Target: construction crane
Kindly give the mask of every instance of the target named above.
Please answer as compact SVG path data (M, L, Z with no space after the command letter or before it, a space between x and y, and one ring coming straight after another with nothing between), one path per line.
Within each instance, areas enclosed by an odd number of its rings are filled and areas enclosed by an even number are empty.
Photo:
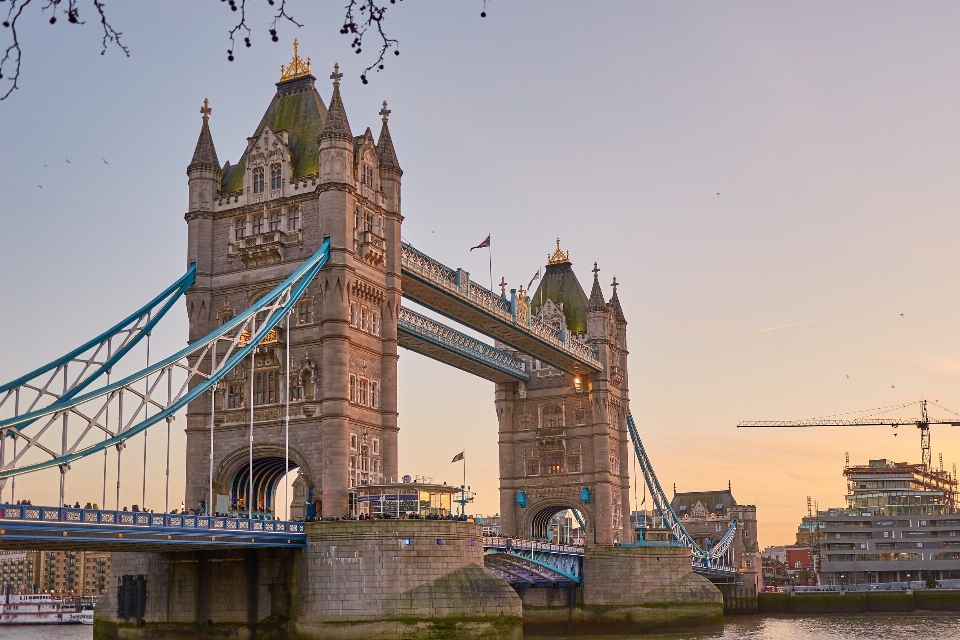
M959 416L952 420L930 420L928 415L926 400L874 410L878 413L890 411L918 404L921 405L921 419L907 419L885 418L876 415L865 418L843 420L830 417L803 421L764 421L744 422L738 423L738 428L798 428L821 427L861 426L889 426L893 428L910 425L916 426L920 431L922 466L928 471L932 471L932 459L930 433L930 425L939 425L960 426L960 415L935 403L930 403L934 406Z

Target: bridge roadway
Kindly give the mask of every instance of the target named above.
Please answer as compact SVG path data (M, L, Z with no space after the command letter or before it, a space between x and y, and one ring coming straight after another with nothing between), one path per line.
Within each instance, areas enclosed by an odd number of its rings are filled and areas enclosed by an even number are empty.
M592 348L577 339L565 330L558 330L541 322L530 314L528 302L518 298L513 289L508 300L471 281L468 273L461 269L453 270L404 242L401 257L404 296L453 320L494 338L533 357L571 373L600 372L603 367Z
M306 526L304 522L154 513L19 505L0 505L0 550L84 550L142 552L160 552L241 548L304 548L307 542ZM483 543L486 565L512 584L519 586L567 586L582 583L583 547L484 536Z
M305 525L301 522L173 514L14 505L0 505L0 549L11 550L27 549L36 550L86 549L91 550L143 552L236 548L287 547L304 547L306 543Z

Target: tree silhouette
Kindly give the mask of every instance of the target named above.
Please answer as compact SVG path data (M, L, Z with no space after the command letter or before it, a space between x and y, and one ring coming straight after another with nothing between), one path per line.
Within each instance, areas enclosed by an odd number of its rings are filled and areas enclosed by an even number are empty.
M56 24L59 16L65 16L68 23L76 25L87 24L81 19L80 8L81 0L0 0L0 6L7 4L7 14L1 26L9 30L11 41L0 60L0 79L8 81L8 86L0 100L6 99L18 88L22 53L17 27L28 6L40 7L40 15L49 15L49 24ZM383 27L388 7L402 0L348 0L340 34L353 36L351 47L357 55L362 53L365 38L369 33L375 37L379 52L377 59L361 73L360 78L364 85L368 83L368 73L372 70L379 72L385 68L385 58L391 51L399 57L398 40L389 37ZM228 32L230 44L227 54L228 61L235 61L236 38L242 36L244 47L251 47L253 31L247 23L248 0L221 0L234 12L239 13L239 20ZM127 58L131 52L121 40L122 32L117 31L108 21L104 0L89 0L103 31L101 55L105 54L110 45L116 46ZM273 43L279 40L277 31L278 23L288 22L298 27L304 26L287 11L287 0L265 0L270 7L277 7L268 31ZM486 17L486 0L482 0L483 6L480 17Z

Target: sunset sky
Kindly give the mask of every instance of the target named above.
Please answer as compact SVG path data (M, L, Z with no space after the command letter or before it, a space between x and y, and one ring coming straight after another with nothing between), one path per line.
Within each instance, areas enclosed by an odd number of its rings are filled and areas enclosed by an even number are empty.
M960 4L953 2L523 2L483 1L408 0L389 7L386 28L402 50L363 86L358 74L375 59L372 43L356 56L340 31L343 1L288 0L289 10L305 27L283 24L272 44L266 2L252 2L253 46L225 59L233 12L213 2L109 2L107 11L132 55L110 48L101 57L99 28L89 8L85 25L51 24L33 5L20 26L24 54L19 89L0 104L0 376L4 382L57 357L116 322L184 273L186 248L187 168L196 142L204 97L213 109L210 124L220 161L236 162L271 98L295 36L313 65L319 92L329 103L333 62L345 73L341 91L354 134L377 128L383 99L392 111L390 126L403 175L403 238L446 264L487 280L487 253L468 249L492 234L493 280L526 285L559 238L586 290L597 261L607 297L615 275L628 324L631 408L662 485L683 492L731 487L738 502L757 505L761 546L790 543L810 495L823 508L843 505L845 451L854 464L881 457L919 462L919 434L909 427L786 431L736 429L741 420L805 419L927 399L960 412L960 37ZM458 483L461 469L448 460L466 448L468 483L479 493L474 511L490 515L499 510L496 419L492 384L406 351L400 359L400 471ZM99 463L78 467L68 475L67 498L83 503L100 495ZM155 335L155 353L174 353L186 340L186 312L178 307ZM55 504L58 473L18 480L18 497ZM934 461L960 462L960 428L932 427ZM183 456L175 456L173 495L182 496ZM159 472L147 492L161 506L163 490ZM139 501L140 481L133 481L123 502ZM128 472L137 476L137 444L132 444ZM174 445L183 450L182 419Z

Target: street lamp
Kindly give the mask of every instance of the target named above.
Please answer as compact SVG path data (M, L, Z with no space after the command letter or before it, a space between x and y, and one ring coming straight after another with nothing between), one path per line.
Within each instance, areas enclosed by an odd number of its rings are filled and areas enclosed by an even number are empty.
M908 583L907 588L910 589L912 588L911 574L909 572L907 573Z
M840 583L841 589L842 592L844 589L844 581L845 575L843 574L840 575L841 581L841 585Z

